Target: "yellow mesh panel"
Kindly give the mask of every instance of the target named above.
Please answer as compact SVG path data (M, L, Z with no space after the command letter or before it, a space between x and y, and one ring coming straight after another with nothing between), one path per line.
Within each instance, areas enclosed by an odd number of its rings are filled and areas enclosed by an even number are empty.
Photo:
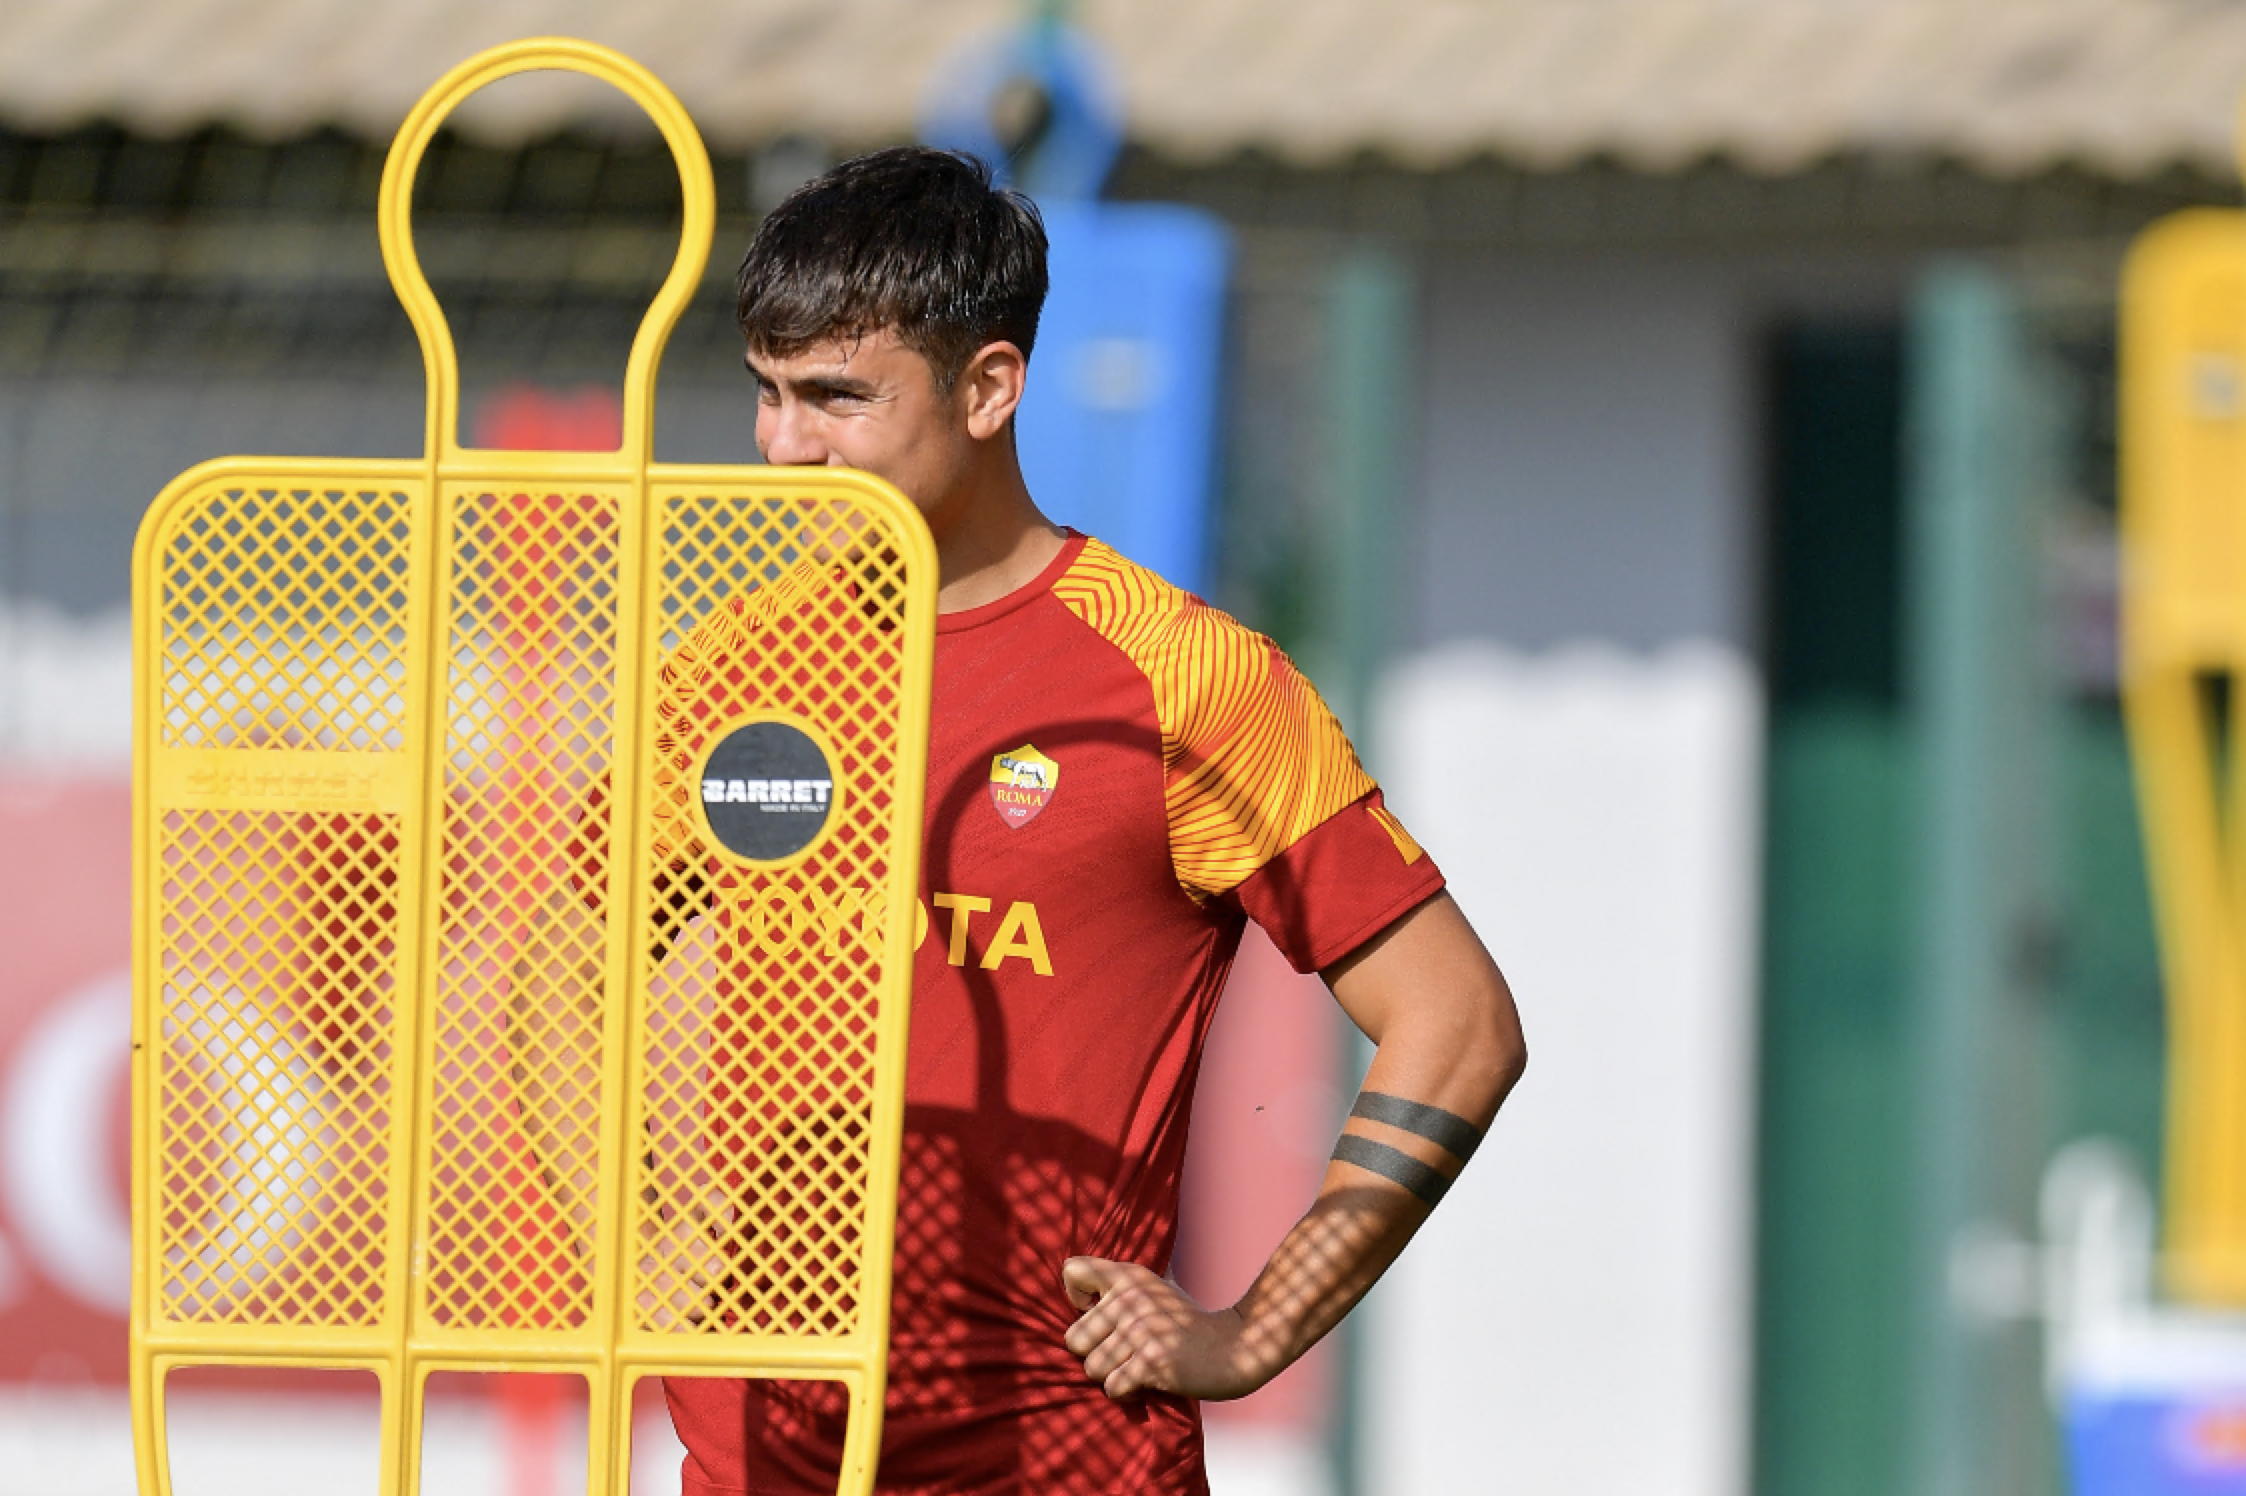
M175 1365L224 1362L370 1369L384 1386L383 1492L414 1488L423 1385L432 1371L528 1369L584 1375L592 1396L587 1491L627 1490L632 1384L646 1375L743 1375L836 1380L851 1410L841 1489L871 1490L883 1392L937 572L926 524L894 488L850 471L671 466L650 461L653 385L665 334L700 280L713 218L707 159L676 101L630 62L584 43L542 40L496 49L456 69L419 105L394 146L381 195L384 254L428 356L431 411L427 452L417 461L229 458L185 473L151 507L135 555L136 712L133 1405L143 1491L165 1492L163 1376ZM681 164L686 206L683 249L633 348L616 453L515 453L461 449L450 337L412 255L406 220L415 165L447 112L484 81L534 67L565 67L618 83L649 109Z
M168 604L179 612L163 643L162 663L169 684L160 730L165 746L365 749L400 747L404 713L404 654L396 647L405 612L407 509L405 494L232 488L213 495L169 535L162 559ZM258 670L241 669L245 657L259 661Z
M749 494L712 495L687 491L662 496L662 666L646 775L657 787L644 896L649 928L660 932L648 955L649 1010L637 1067L643 1078L634 1236L640 1251L634 1306L640 1329L676 1335L842 1336L858 1328L864 1305L865 1204L886 895L895 890L893 849L883 830L894 808L906 703L893 684L902 678L907 567L886 537L868 534L855 506ZM760 879L710 865L688 777L720 733L746 718L822 722L837 759L836 826L804 859ZM707 908L688 925L674 910ZM744 1275L737 1263L770 1264Z
M158 1271L162 1313L196 1324L372 1326L383 1306L387 1225L397 871L395 823L391 818L338 813L219 810L167 813L161 823L162 1015L157 1058L157 1203L167 1242Z
M443 830L427 1199L431 1250L423 1292L432 1319L448 1326L582 1327L592 1315L592 1282L580 1265L597 1207L597 1125L601 1096L605 932L584 897L607 887L610 829L606 786L613 756L622 501L614 494L484 494L453 498L447 613Z

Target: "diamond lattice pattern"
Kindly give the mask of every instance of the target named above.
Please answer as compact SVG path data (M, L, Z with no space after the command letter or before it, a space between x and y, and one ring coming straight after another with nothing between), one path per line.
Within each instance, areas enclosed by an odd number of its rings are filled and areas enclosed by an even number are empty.
M392 816L365 811L168 809L156 826L159 937L154 1171L164 1248L158 1278L160 1313L177 1321L214 1323L372 1325L381 1318L386 1247L400 826ZM386 750L401 746L405 714L409 498L396 492L244 487L213 491L184 506L159 550L160 738L167 747Z
M614 495L464 493L453 498L446 664L442 882L429 1108L426 1311L435 1324L461 1328L581 1329L592 1315L591 1243L596 1204L605 966L603 903L607 878L621 504Z
M671 1334L845 1337L860 1328L866 1293L876 1021L886 932L912 909L886 907L907 582L897 543L853 500L762 493L657 495L658 673L639 796L648 856L634 889L641 996L623 1138L629 1317L637 1329ZM434 1328L566 1330L591 1324L604 1020L625 998L605 991L623 514L618 493L514 495L465 490L447 500L449 576L433 646L439 709L431 983L417 1309ZM390 807L237 806L159 806L154 833L157 1034L152 1169L158 1215L157 1313L175 1323L372 1327L388 1322L398 1050L405 828ZM158 549L161 748L400 753L407 746L410 498L399 493L315 486L218 488L179 508ZM836 761L835 801L823 839L786 867L758 867L702 845L691 783L716 732L761 712L810 723Z
M856 1329L863 1304L877 1006L895 752L901 726L904 566L891 542L851 503L818 499L684 494L665 497L660 554L662 649L650 761L646 1022L640 1027L633 1216L638 1249L633 1304L640 1329L677 1334L842 1337ZM826 836L797 864L767 871L703 847L689 788L714 737L746 714L782 711L814 724L836 758L837 796Z
M160 733L164 746L394 750L403 743L407 658L398 641L407 608L410 500L400 493L231 488L186 508L162 550L164 707Z
M381 1317L387 1219L398 837L391 817L351 813L222 811L168 812L161 821L161 938L156 1169L164 1257L159 1270L161 1313L181 1323L371 1326Z

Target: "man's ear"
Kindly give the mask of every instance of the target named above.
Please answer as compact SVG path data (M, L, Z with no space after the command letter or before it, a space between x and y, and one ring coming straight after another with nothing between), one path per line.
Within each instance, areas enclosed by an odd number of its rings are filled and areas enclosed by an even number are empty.
M970 358L955 383L955 391L962 404L969 434L977 440L988 440L1005 430L1023 396L1026 378L1026 358L1017 345L1007 340L985 345Z

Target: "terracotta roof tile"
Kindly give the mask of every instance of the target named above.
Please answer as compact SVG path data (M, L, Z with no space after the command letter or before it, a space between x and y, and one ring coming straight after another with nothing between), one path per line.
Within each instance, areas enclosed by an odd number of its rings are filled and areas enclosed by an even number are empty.
M1165 156L1194 162L1254 151L1309 165L1373 154L1425 168L1485 155L1543 168L1605 155L1653 171L1713 156L1779 173L1848 151L1940 155L2007 177L2067 164L2129 178L2181 165L2227 175L2246 59L2246 5L2198 0L1343 0L1080 0L1078 17L1112 54L1134 138ZM0 122L43 131L103 118L161 135L221 122L268 137L333 124L380 140L442 69L486 44L533 33L583 34L637 55L677 89L715 144L742 148L790 131L820 134L847 148L910 135L932 71L955 47L1022 14L1022 0L632 0L9 0L0 7ZM501 140L530 138L607 107L582 90L524 85L464 111L463 129Z

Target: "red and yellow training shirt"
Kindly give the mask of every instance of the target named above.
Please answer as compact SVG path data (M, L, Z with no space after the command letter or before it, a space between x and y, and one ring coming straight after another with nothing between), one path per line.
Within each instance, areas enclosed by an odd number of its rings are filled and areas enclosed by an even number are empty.
M1301 971L1335 963L1442 887L1441 873L1392 816L1325 705L1273 644L1096 541L1076 535L1036 580L992 604L939 617L921 900L927 917L916 959L880 1490L898 1493L1187 1493L1205 1491L1197 1408L1175 1397L1111 1403L1062 1343L1075 1316L1059 1276L1065 1258L1088 1254L1166 1270L1175 1240L1180 1173L1199 1054L1246 919L1254 918ZM847 1414L830 1385L672 1380L667 1387L689 1494L832 1492Z

